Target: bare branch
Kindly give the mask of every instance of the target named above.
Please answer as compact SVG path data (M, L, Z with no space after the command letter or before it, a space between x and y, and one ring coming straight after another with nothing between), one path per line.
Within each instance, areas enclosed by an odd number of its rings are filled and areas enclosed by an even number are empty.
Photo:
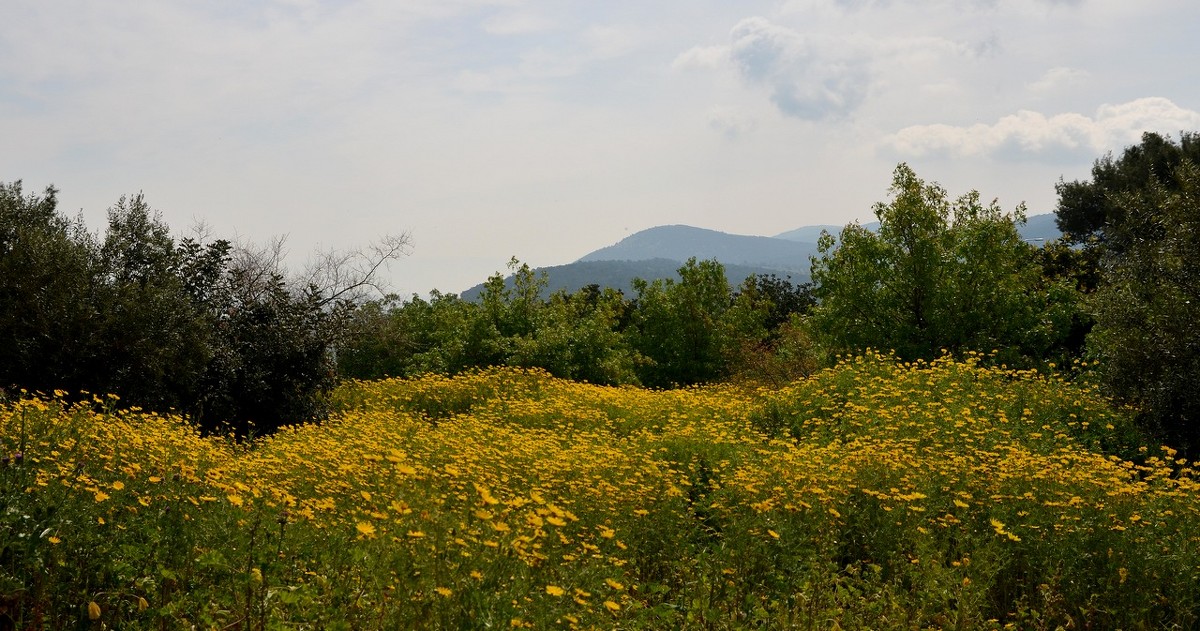
M326 250L317 252L307 266L301 279L305 286L314 288L322 298L321 305L339 301L360 302L373 294L386 295L388 290L385 282L379 275L394 261L407 255L411 249L411 237L408 232L396 234L388 234L362 248L353 250Z

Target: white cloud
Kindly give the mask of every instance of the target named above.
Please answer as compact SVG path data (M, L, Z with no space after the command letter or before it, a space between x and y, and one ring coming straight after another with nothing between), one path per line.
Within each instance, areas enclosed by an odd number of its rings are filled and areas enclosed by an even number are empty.
M1082 151L1093 154L1138 142L1142 133L1148 131L1171 133L1200 127L1200 112L1183 108L1163 97L1149 97L1115 105L1101 105L1093 118L1075 112L1050 116L1037 112L1025 110L1003 117L993 124L980 123L968 126L956 126L940 124L907 127L885 139L884 144L901 153L912 155L945 154L957 156L976 156L993 154L1052 155Z
M1026 86L1029 91L1036 93L1047 93L1064 88L1078 85L1090 78L1090 73L1080 69L1065 67L1055 67L1047 71L1042 77Z
M729 47L722 45L714 46L696 46L678 55L671 64L673 69L682 70L703 69L716 68L729 63Z
M857 108L865 98L871 81L870 60L851 47L836 47L818 37L804 35L788 28L776 25L761 17L752 17L741 21L731 32L730 58L740 74L746 81L767 87L771 101L783 114L807 120L818 120L845 116Z
M931 0L790 0L783 5L783 11L809 11L835 9L849 12L873 9L881 9L899 5L917 5L923 8L931 8L931 5L938 5L969 9L976 8L1036 9L1044 10L1046 6L1078 6L1084 4L1085 0L1003 0Z
M678 55L671 64L676 70L730 68L748 84L766 89L770 102L784 115L811 121L843 118L850 115L863 104L884 68L927 63L934 60L973 54L972 49L964 44L939 37L875 38L864 35L842 36L803 33L759 17L750 17L739 22L731 31L729 45L694 47Z

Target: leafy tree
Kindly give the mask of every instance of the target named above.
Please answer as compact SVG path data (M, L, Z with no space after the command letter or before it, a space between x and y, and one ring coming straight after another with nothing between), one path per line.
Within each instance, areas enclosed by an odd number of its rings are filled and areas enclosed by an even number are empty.
M805 315L817 304L812 283L793 284L789 277L781 278L773 274L761 274L747 277L734 295L735 300L741 296L747 296L754 301L765 301L766 315L763 324L773 334L782 326L786 324L796 315Z
M205 431L232 431L238 435L270 433L283 425L321 419L326 412L326 395L337 383L330 349L336 333L332 324L338 317L322 307L323 296L313 288L299 293L289 291L281 274L273 274L264 281L266 285L247 293L246 270L234 268L228 273L227 302L217 324L212 346L212 356L205 371L203 391L194 409L194 417Z
M401 304L370 303L355 314L355 334L339 356L343 374L359 378L377 378L385 375L408 376L426 372L457 373L470 368L500 365L542 367L555 376L606 384L634 383L637 358L619 329L627 317L628 304L619 292L590 287L571 295L558 291L547 300L541 299L546 277L537 275L529 267L514 260L509 265L514 277L510 287L499 273L489 278L478 302L465 301L454 295L433 291L428 301L416 296Z
M826 232L819 243L820 258L813 258L813 276L821 304L813 312L813 325L834 349L859 350L870 347L893 350L904 359L930 359L945 351L1001 350L1001 361L1018 362L1044 357L1062 344L1075 308L1073 290L1064 283L1044 279L1031 247L1020 238L1015 222L1024 220L1021 206L1012 217L1005 215L995 201L985 206L974 191L951 201L942 187L921 180L906 164L899 164L894 173L890 202L874 206L880 229L874 233L858 225L847 225L837 241Z
M1106 249L1118 255L1137 241L1140 222L1130 220L1127 203L1131 198L1126 195L1144 190L1154 181L1172 191L1178 184L1173 174L1184 159L1200 163L1200 133L1182 133L1178 143L1157 133L1146 132L1140 144L1126 148L1120 157L1115 159L1110 153L1093 164L1091 181L1060 181L1056 187L1059 198L1056 214L1056 223L1071 243Z
M659 387L686 385L715 380L729 373L729 358L740 352L748 340L758 341L765 337L765 302L754 302L747 294L740 300L734 300L722 265L715 260L698 261L693 257L678 269L679 279L633 280L637 294L628 333L633 349L649 360L639 371L643 384Z
M9 184L0 183L0 387L17 386L46 391L57 389L79 390L90 386L86 365L101 352L94 347L92 331L99 314L95 306L95 243L80 220L70 221L57 212L57 189L48 186L42 194L24 194L20 180Z
M641 358L633 351L624 335L618 330L628 305L621 292L611 289L601 290L596 286L582 288L573 295L561 291L553 293L537 312L535 327L530 335L516 339L508 364L541 367L558 377L609 385L637 383L636 369Z
M229 246L222 241L203 246L189 239L177 244L166 225L140 195L122 198L108 211L108 225L98 251L99 290L96 297L97 318L92 336L103 351L88 370L93 376L92 389L119 393L131 404L159 410L174 408L191 411L198 396L211 353L214 314L212 301Z
M1122 209L1123 229L1143 237L1128 242L1119 256L1111 253L1105 258L1100 287L1092 298L1096 322L1087 344L1098 359L1102 381L1111 394L1138 407L1146 425L1195 455L1200 446L1200 346L1200 222L1200 165L1188 158L1162 179L1154 178L1143 188L1113 196L1112 203Z
M176 240L142 195L123 197L110 210L102 239L91 235L79 220L71 221L58 214L55 188L26 196L18 182L0 186L0 386L120 394L125 404L186 413L205 430L270 431L281 424L320 418L324 396L335 382L331 353L342 342L358 297L375 283L377 270L405 252L408 236L386 237L367 250L325 256L299 281L288 276L282 265L281 241L266 249L234 248L226 241L203 243L193 239Z

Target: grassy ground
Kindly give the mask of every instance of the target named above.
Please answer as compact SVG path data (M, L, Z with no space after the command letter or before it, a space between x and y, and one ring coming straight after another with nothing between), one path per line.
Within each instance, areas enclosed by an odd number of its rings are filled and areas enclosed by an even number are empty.
M1200 621L1200 489L1190 465L1165 448L1141 446L1133 429L1089 387L1034 373L982 368L977 358L911 365L868 354L776 391L720 386L663 392L570 383L535 372L499 369L461 377L347 384L336 396L343 411L323 426L299 426L247 445L199 437L177 418L119 409L119 401L98 397L82 406L29 396L0 408L0 628L624 628L633 629L832 628L1194 628Z

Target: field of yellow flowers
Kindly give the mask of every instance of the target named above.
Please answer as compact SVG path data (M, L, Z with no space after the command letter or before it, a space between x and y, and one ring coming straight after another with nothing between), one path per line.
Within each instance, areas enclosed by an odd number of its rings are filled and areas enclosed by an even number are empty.
M670 391L603 387L553 379L542 372L500 369L466 375L346 384L337 394L338 413L325 424L293 427L249 444L198 436L182 419L123 408L110 396L68 405L61 396L22 398L0 405L0 628L227 629L528 628L723 629L746 628L982 629L997 628L1195 628L1200 622L1200 490L1193 467L1168 448L1141 445L1129 422L1085 384L1042 374L983 367L980 357L911 364L868 353L777 390L725 385Z

